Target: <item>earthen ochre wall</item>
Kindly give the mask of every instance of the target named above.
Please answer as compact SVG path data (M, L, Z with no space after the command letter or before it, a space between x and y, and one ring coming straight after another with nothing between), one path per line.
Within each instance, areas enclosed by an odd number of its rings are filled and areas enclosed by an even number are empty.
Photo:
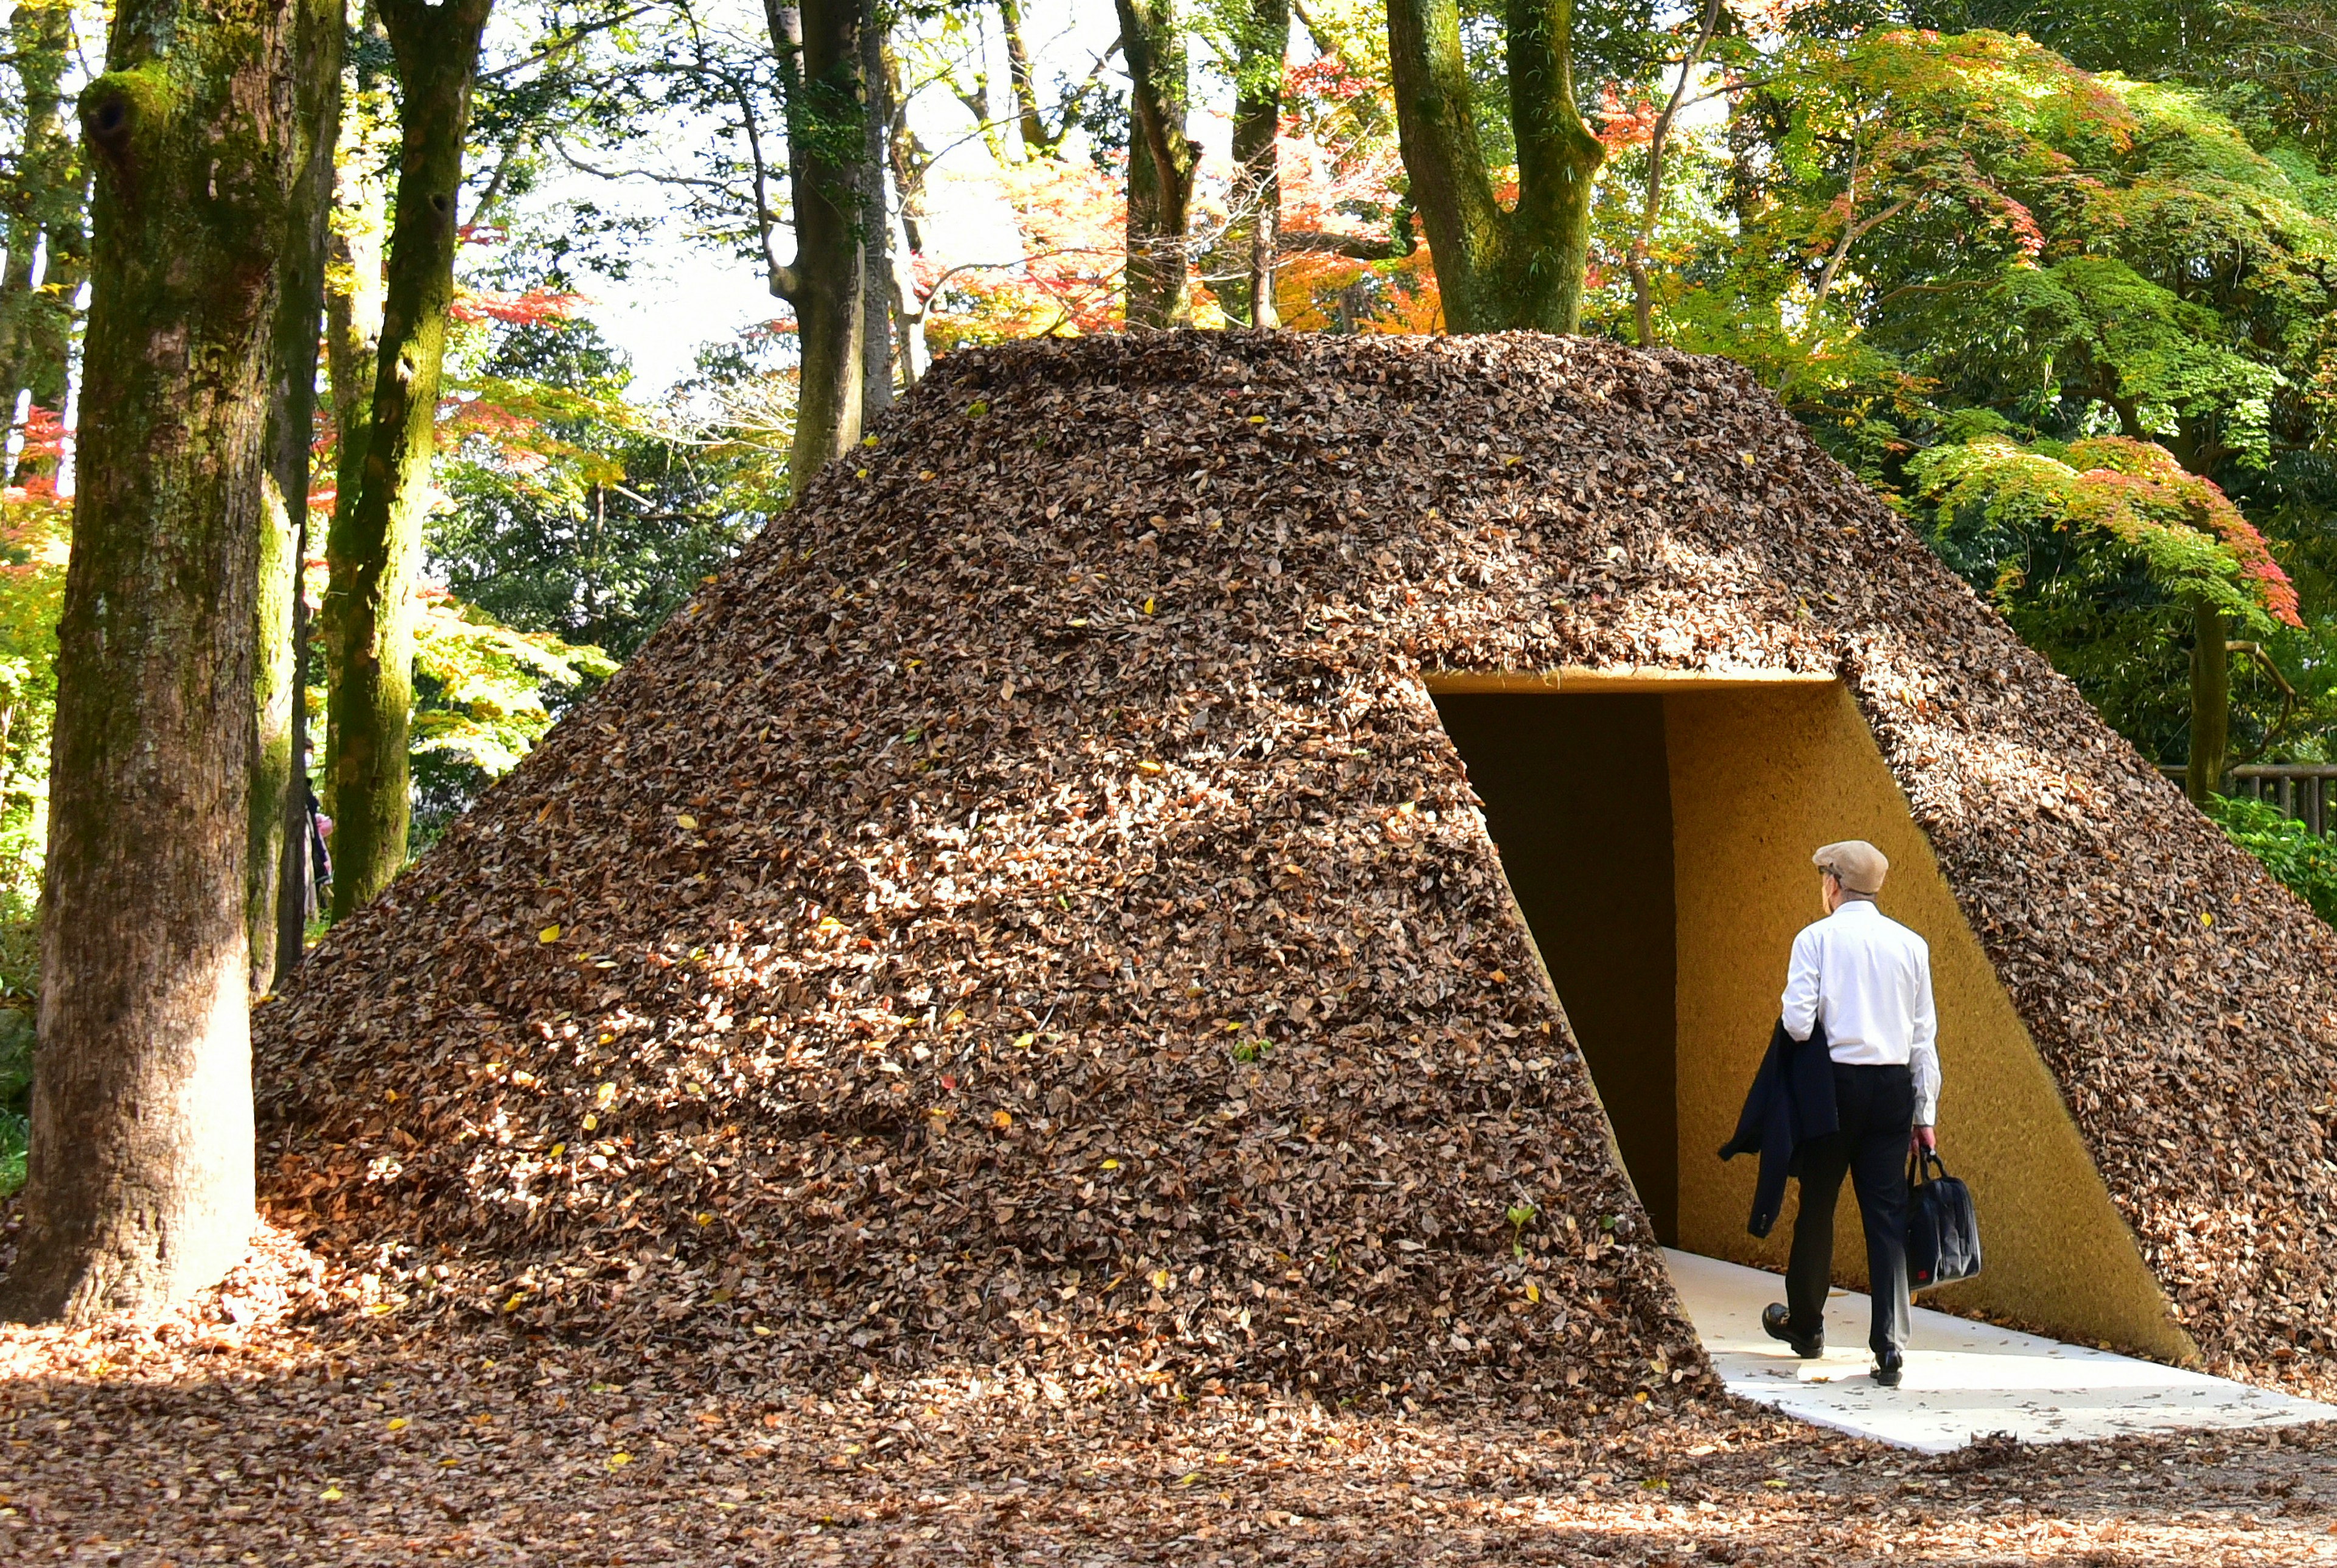
M1757 690L1672 691L1664 697L1671 786L1677 929L1677 1225L1685 1250L1782 1271L1794 1214L1792 1199L1768 1239L1756 1241L1745 1230L1755 1173L1753 1160L1718 1161L1777 1015L1789 947L1796 930L1822 913L1811 852L1825 842L1864 837L1882 849L1893 864L1880 906L1930 942L1941 1027L1941 1152L1952 1171L1971 1184L1988 1264L1981 1278L1922 1298L1946 1310L2003 1315L2056 1334L2180 1361L2195 1356L2109 1198L2053 1081L1952 895L1846 687L1833 683ZM1864 1261L1855 1207L1846 1194L1838 1210L1837 1282L1863 1289Z

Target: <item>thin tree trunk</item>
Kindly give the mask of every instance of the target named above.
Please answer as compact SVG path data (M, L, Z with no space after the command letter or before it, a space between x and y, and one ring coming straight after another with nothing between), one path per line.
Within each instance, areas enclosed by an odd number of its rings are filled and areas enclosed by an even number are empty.
M2222 615L2203 599L2193 602L2195 631L2190 667L2191 724L2185 791L2193 801L2203 805L2220 787L2229 755L2229 661L2227 632Z
M1575 102L1571 73L1572 0L1508 0L1507 76L1519 170L1519 200L1506 211L1498 201L1472 108L1472 84L1455 0L1388 0L1390 60L1403 163L1432 250L1447 325L1455 333L1521 328L1571 333L1579 325L1587 262L1593 181L1605 151L1585 124Z
M864 0L859 27L860 75L864 94L861 204L863 237L862 411L864 424L871 422L892 404L894 397L894 336L892 306L891 210L886 179L892 112L885 60L886 30L879 19L876 0Z
M340 77L345 23L339 0L332 0L329 15L302 16L316 24L295 40L296 83L303 96L296 115L298 176L288 205L280 288L273 329L269 427L269 527L263 539L255 631L254 764L251 788L248 906L252 991L265 994L297 964L304 944L307 889L305 875L305 607L301 577L306 550L325 268L340 113Z
M771 2L767 11L786 93L794 189L795 262L773 269L775 291L796 308L799 350L799 398L789 469L792 491L800 496L821 466L858 442L862 424L865 241L862 117L867 115L860 34L865 0L822 0L795 7Z
M24 0L11 17L11 40L21 96L22 145L10 178L0 190L1 236L6 247L5 269L0 269L0 424L13 424L18 398L29 390L34 404L61 413L73 294L78 290L83 182L74 146L63 129L61 85L76 45L69 0ZM39 285L34 284L35 256L46 240L49 251Z
M1051 156L1055 150L1055 139L1050 137L1038 101L1033 66L1024 35L1021 0L996 0L1008 56L1010 83L1017 112L1018 130L1025 159Z
M412 578L419 564L457 239L456 204L480 38L492 0L378 0L377 13L392 44L401 85L399 170L385 282L383 322L372 398L353 459L357 488L342 490L328 540L328 582L320 619L332 669L327 768L334 791L334 913L342 918L376 896L404 866L410 815L407 750L413 660Z
M1290 29L1289 0L1247 0L1247 11L1236 22L1236 93L1231 150L1237 171L1234 193L1234 236L1243 272L1221 289L1230 319L1268 329L1280 326L1274 297L1274 279L1279 242L1281 195L1278 169L1278 141L1282 111L1282 91Z
M1675 86L1651 128L1648 148L1648 165L1640 218L1627 256L1626 269L1632 286L1637 343L1643 348L1656 347L1653 278L1649 267L1656 228L1659 222L1670 134L1697 68L1716 35L1720 12L1720 0L1707 0L1695 41L1680 64Z
M295 43L311 2L255 7L183 0L119 0L103 73L81 98L84 141L96 169L93 295L86 346L73 545L59 628L52 807L42 925L42 995L24 1228L18 1260L0 1289L0 1318L84 1321L109 1309L153 1310L216 1280L244 1253L254 1215L246 910L255 587L264 514L269 337L275 321L285 204L295 173Z
M1178 24L1174 0L1115 0L1130 83L1131 138L1127 200L1126 322L1132 326L1168 327L1188 321L1188 253L1191 202L1201 149L1187 131L1188 88L1186 50Z

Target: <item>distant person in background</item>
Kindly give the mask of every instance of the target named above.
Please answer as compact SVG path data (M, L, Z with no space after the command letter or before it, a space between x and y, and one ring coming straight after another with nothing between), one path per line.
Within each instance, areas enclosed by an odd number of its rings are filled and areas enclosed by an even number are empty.
M1920 935L1884 916L1875 903L1890 865L1882 852L1863 840L1823 846L1814 854L1826 918L1804 929L1794 940L1783 1000L1782 1027L1795 1041L1806 1041L1821 1024L1832 1059L1839 1131L1800 1144L1795 1159L1799 1200L1787 1276L1787 1303L1772 1303L1763 1313L1764 1329L1807 1359L1823 1353L1825 1303L1831 1283L1835 1207L1845 1174L1853 1182L1863 1224L1873 1308L1870 1343L1876 1363L1873 1378L1886 1388L1900 1386L1912 1318L1905 1252L1909 1200L1908 1161L1913 1151L1933 1149L1941 1077L1936 1049L1937 1027L1927 944Z

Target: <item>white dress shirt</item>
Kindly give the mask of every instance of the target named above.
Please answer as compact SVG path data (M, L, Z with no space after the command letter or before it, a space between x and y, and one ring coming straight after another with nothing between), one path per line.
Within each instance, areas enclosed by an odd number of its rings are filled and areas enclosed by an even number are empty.
M1917 1126L1934 1125L1941 1079L1936 1047L1937 1024L1927 943L1920 935L1883 915L1871 901L1846 899L1833 914L1803 929L1794 942L1782 1007L1783 1025L1794 1040L1808 1040L1814 1024L1824 1022L1831 1057L1839 1064L1912 1066Z

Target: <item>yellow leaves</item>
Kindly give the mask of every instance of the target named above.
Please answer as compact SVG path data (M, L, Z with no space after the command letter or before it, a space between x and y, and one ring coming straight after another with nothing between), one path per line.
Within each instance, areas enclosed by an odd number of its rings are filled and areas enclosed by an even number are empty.
M504 1305L501 1310L506 1314L515 1311L524 1303L526 1293L523 1290L514 1292Z
M686 1080L684 1086L685 1091L691 1096L701 1096L706 1092L703 1084L695 1080Z
M696 1225L701 1228L707 1227L712 1223L716 1217L711 1212L701 1212L694 1216Z
M597 1130L599 1125L599 1119L597 1115L589 1113L582 1118L581 1125L584 1131L589 1132Z
M1489 977L1491 982L1495 984L1509 984L1509 978L1504 971L1497 969Z
M1018 1049L1029 1049L1035 1044L1036 1033L1025 1032L1013 1041L1014 1047Z
M1116 1159L1109 1158L1101 1162L1100 1169L1108 1171L1121 1169L1120 1163Z
M633 1462L634 1457L630 1452L619 1451L609 1456L605 1466L611 1471L619 1469Z
M389 1419L386 1424L386 1429L391 1432L396 1432L403 1430L408 1427L409 1423L407 1417L396 1417Z
M1154 598L1148 597L1142 608L1142 613L1148 616L1154 615L1156 609L1156 601Z
M558 1159L565 1151L566 1145L564 1142L555 1142L548 1153L548 1158Z
M1155 1290L1165 1291L1171 1282L1171 1276L1168 1271L1164 1269L1156 1271L1149 1278L1149 1281Z
M1514 466L1520 463L1523 461L1521 454L1504 454L1501 461L1502 467L1507 468Z
M1525 1292L1527 1300L1530 1303L1539 1303L1541 1293L1538 1283L1529 1281Z
M543 928L538 934L539 942L545 944L556 943L560 940L562 933L562 927L555 923Z
M595 1102L598 1106L604 1109L611 1105L618 1092L616 1085L612 1082L602 1082L595 1090Z
M1002 1132L1010 1130L1012 1125L1012 1117L1007 1111L1001 1109L993 1112L991 1118L991 1124L994 1129Z
M816 932L824 935L840 932L845 929L842 922L832 916L823 916L815 928Z
M326 1503L332 1503L344 1500L345 1493L337 1485L328 1485L318 1495L318 1501Z
M677 815L675 820L678 826L686 831L695 831L699 825L697 819L692 815L685 813Z
M1266 415L1260 414L1253 414L1247 417L1247 422L1255 425L1262 425L1267 423Z
M879 445L879 438L873 434L863 436L861 444L865 448L874 449Z
M395 1105L400 1097L395 1088L385 1088L383 1096L385 1103Z

